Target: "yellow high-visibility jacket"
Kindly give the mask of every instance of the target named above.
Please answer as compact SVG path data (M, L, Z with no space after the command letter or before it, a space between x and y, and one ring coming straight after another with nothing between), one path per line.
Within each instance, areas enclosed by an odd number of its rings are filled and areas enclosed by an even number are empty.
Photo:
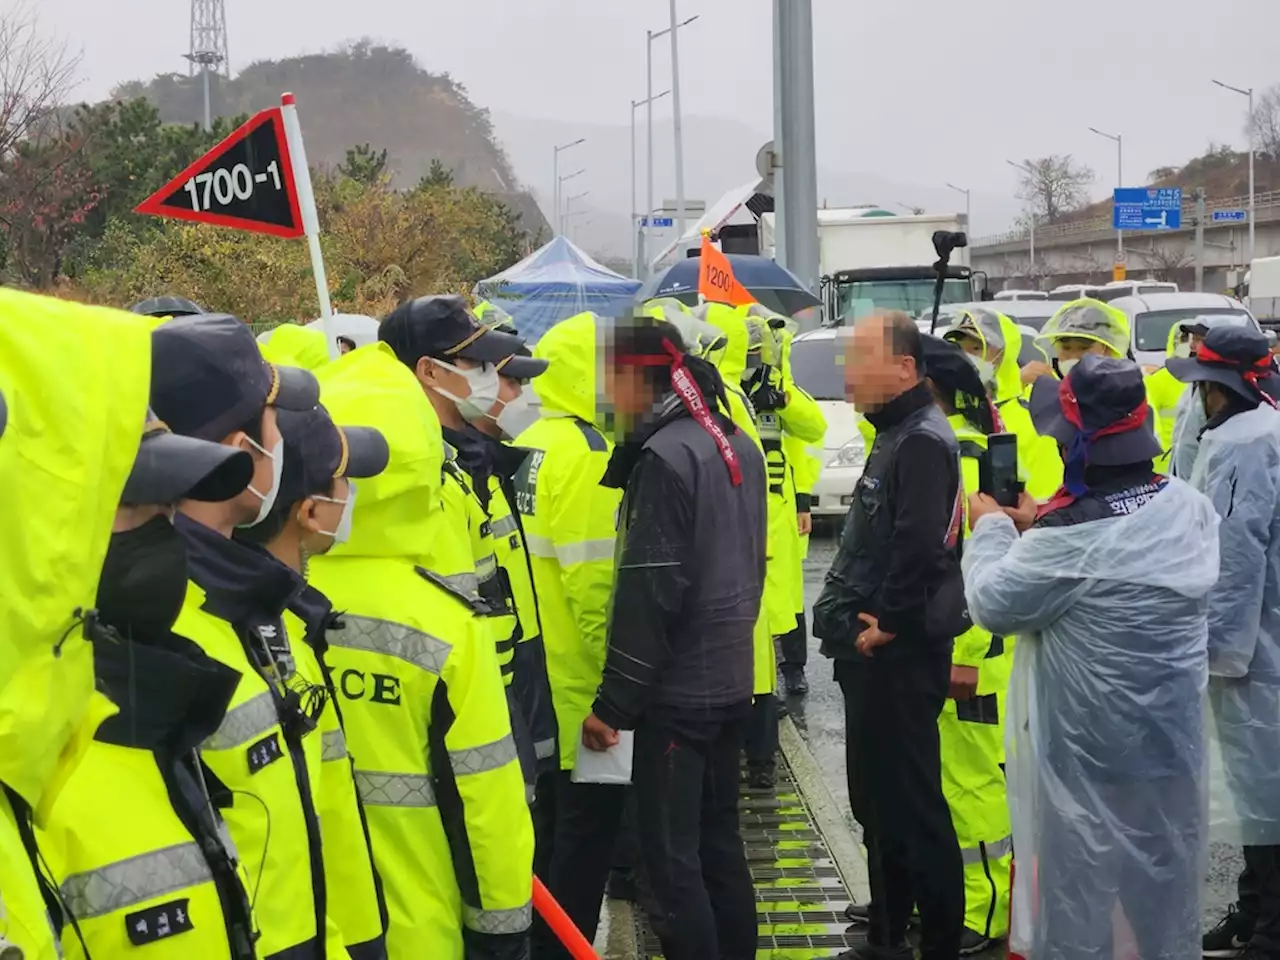
M92 609L117 504L139 446L147 409L150 357L149 326L133 314L0 289L0 388L7 405L7 425L0 439L0 477L4 478L6 523L0 538L0 786L0 935L22 949L26 960L52 960L60 953L34 870L31 825L46 826L65 785L90 746L94 730L115 708L94 687L93 649L84 632L80 611Z
M516 438L515 445L532 451L515 476L516 508L522 520L540 611L547 670L559 736L560 770L573 769L583 722L590 712L604 669L606 626L615 565L615 538L622 491L600 487L614 445L596 426L596 373L597 317L586 312L556 324L536 344L534 355L551 361L547 371L532 383L542 405L542 417Z
M385 473L361 482L350 541L311 561L310 580L343 613L327 633L329 666L338 682L348 749L355 762L355 781L364 806L389 914L388 955L392 960L454 960L485 955L526 936L531 922L532 827L491 634L475 619L471 594L460 592L431 569L442 530L440 451L432 431L439 427L418 382L384 343L351 352L319 371L323 402L337 421L376 426L387 439L391 459Z

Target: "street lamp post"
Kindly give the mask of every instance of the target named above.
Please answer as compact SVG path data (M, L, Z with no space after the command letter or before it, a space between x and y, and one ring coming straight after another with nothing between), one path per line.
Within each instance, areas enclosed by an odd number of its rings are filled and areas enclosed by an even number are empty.
M585 173L585 167L558 179L557 190L557 196L563 196L563 184ZM561 210L558 206L556 211L557 223L557 234L562 233L564 228L563 223L564 218Z
M945 185L949 188L959 193L963 194L966 198L966 207L965 211L966 217L966 232L972 232L971 213L971 190L961 188L948 182Z
M640 267L643 251L643 239L637 207L636 113L639 106L650 106L655 101L670 94L670 89L640 101L631 100L631 193L633 260L633 272L637 280L641 278Z
M1256 218L1255 161L1256 141L1253 88L1243 89L1232 86L1215 79L1213 83L1223 88L1246 97L1248 101L1249 163L1249 252L1248 257L1250 265L1256 254L1255 233Z
M584 143L586 138L580 138L575 141L554 147L553 156L553 229L558 235L559 231L560 209L560 197L561 179L558 174L558 159L561 152Z
M1123 142L1121 134L1110 134L1096 128L1089 127L1090 131L1100 136L1115 142L1117 146L1117 179L1116 184L1117 188L1123 187ZM1123 231L1117 228L1117 249L1118 261L1123 260Z
M590 194L589 190L566 198L565 203L565 209L562 220L566 221L576 214L581 213L586 211L571 211L571 206L574 201L584 198Z
M1029 255L1030 261L1029 274L1034 274L1035 268L1035 226L1036 212L1033 205L1030 213L1029 232ZM1027 164L1008 160L1007 163L1020 171L1028 174L1033 177L1036 175L1034 169Z
M672 26L659 31L647 30L646 60L647 148L647 188L646 205L649 210L654 210L653 117L652 103L657 99L653 92L652 44L656 40L668 35L672 36L673 70L673 80L672 87L676 160L677 196L678 213L681 227L679 236L683 236L683 166L681 154L682 140L678 78L678 49L675 35L679 29L698 19L698 14L680 23L675 22L675 6L672 0ZM647 249L645 255L645 278L647 279L650 269ZM647 228L644 235L647 240Z

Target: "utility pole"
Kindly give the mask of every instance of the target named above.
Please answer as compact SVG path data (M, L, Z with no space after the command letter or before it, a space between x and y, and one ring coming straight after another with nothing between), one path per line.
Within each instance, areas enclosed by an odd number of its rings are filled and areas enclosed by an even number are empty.
M682 126L680 88L679 77L679 61L677 7L677 0L670 0L670 34L672 81L673 133L675 161L675 177L677 200L677 237L682 239L685 232L685 205Z
M816 155L816 129L814 113L813 44L812 0L775 0L775 23L779 33L776 49L775 73L778 77L778 107L781 113L782 136L780 146L784 174L782 187L786 265L810 291L816 294L820 286L820 271L817 214Z
M560 231L560 203L562 179L558 176L558 160L560 153L585 142L585 138L580 138L574 141L554 147L553 152L553 211L550 219L553 231L557 236Z
M1197 188L1194 194L1196 206L1195 252L1195 292L1203 292L1204 268L1205 232L1206 200L1206 192L1204 188Z
M1117 146L1117 178L1116 185L1119 189L1124 186L1123 177L1123 142L1121 134L1110 134L1096 128L1090 127L1090 131L1100 136L1115 142ZM1123 232L1117 228L1117 263L1123 264Z
M642 278L641 268L642 258L644 254L642 222L637 207L636 110L641 106L649 107L651 116L652 103L668 95L671 91L667 90L655 95L648 96L642 101L631 101L631 195L632 221L633 275L637 280ZM650 146L652 129L650 124ZM647 222L649 214L643 220Z
M774 201L774 260L785 267L788 263L788 250L786 240L785 181L784 171L785 159L783 152L784 137L783 120L782 47L783 28L781 24L782 4L777 0L773 1L773 156L771 161Z
M966 232L972 232L971 213L971 190L962 188L948 182L945 186L965 196L966 200L965 217L966 215Z
M652 54L654 41L670 34L672 38L673 72L672 88L676 153L677 202L681 228L679 236L683 237L683 188L682 137L678 80L678 48L675 36L677 30L699 19L697 14L678 24L675 19L675 0L671 0L671 27L658 31L646 30L646 93L647 113L647 180L646 207L649 212L646 219L652 218L654 209L653 116L652 104L657 98L653 92L653 71ZM644 272L643 279L647 279L651 271L650 255L647 249L648 227L641 236L641 246L643 250Z
M203 93L203 128L206 133L212 131L211 76L214 72L229 77L224 0L191 0L189 52L183 56L189 61L192 76L198 67L202 75Z
M1213 84L1246 97L1248 102L1249 166L1249 234L1248 261L1250 265L1256 254L1256 209L1255 164L1256 140L1253 88L1243 89L1227 84L1215 79Z
M585 172L585 168L578 170L571 174L559 178L559 195L563 196L564 183L579 176ZM559 227L559 232L563 233L566 216L558 207L556 214ZM568 207L567 200L565 203L565 211Z

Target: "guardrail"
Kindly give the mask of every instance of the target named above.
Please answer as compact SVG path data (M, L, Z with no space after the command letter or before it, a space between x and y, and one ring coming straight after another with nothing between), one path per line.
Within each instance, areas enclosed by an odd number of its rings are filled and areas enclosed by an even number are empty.
M1037 241L1069 237L1088 233L1109 231L1113 229L1111 215L1048 225L1038 226L1035 232ZM996 235L970 240L970 249L1003 244L1029 242L1029 229L1020 229ZM1249 199L1248 195L1241 197L1207 199L1205 206L1207 214L1220 209L1249 209ZM1256 194L1256 208L1280 207L1280 191L1270 191ZM1182 212L1183 222L1187 223L1196 213L1196 201L1183 199Z

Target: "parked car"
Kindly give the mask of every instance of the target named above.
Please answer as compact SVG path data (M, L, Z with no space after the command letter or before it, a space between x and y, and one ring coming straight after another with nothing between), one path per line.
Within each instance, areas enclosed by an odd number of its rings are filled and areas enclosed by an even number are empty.
M1112 306L1123 311L1130 318L1131 334L1131 349L1135 358L1147 373L1164 365L1170 331L1174 323L1204 315L1220 316L1240 325L1249 324L1259 329L1259 324L1242 302L1223 294L1184 292L1173 293L1164 292L1144 295L1121 297L1110 302Z
M820 457L824 466L812 493L811 508L814 518L840 518L847 513L855 485L861 475L866 455L865 443L856 425L860 415L845 396L845 375L841 352L843 338L848 336L848 330L820 329L798 335L791 344L790 355L792 373L796 383L817 401L827 421L827 431Z
M996 292L993 298L995 302L1042 301L1048 300L1049 296L1047 291L1009 289Z

